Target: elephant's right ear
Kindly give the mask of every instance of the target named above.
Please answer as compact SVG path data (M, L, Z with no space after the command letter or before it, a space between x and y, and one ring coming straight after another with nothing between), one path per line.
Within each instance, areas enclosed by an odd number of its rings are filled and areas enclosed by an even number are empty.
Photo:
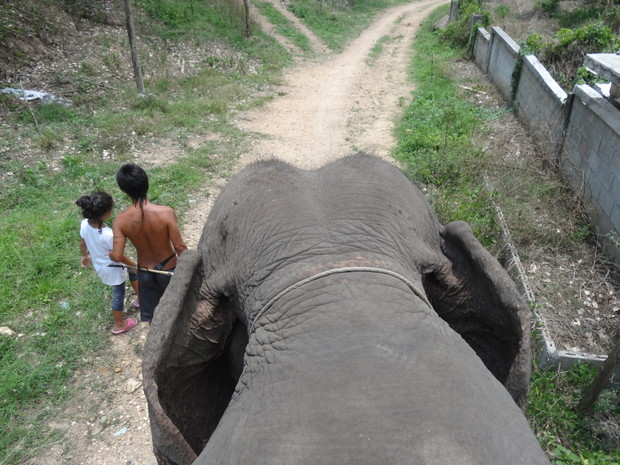
M441 247L447 261L424 276L424 284L428 297L436 312L472 347L495 377L506 387L517 404L523 408L526 400L530 374L530 310L519 295L514 283L500 264L489 252L485 250L472 233L471 228L464 222L448 223L441 232Z
M201 258L197 251L187 250L181 256L169 285L157 308L144 349L143 374L143 383L149 411L154 451L159 464L189 465L196 459L219 421L233 392L236 380L231 376L227 359L223 354L226 348L226 342L234 324L234 316L226 305L214 298L204 298L200 292L203 281Z

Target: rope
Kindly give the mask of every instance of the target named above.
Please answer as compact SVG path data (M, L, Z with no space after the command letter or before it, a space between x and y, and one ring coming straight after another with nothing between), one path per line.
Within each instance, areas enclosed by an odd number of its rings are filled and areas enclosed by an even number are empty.
M371 267L343 267L324 271L308 277L291 285L279 293L275 296L263 306L254 319L250 328L250 333L253 332L256 322L280 299L286 294L315 280L334 274L350 272L371 272L385 274L396 278L402 281L411 289L413 293L426 303L430 308L432 306L423 292L420 291L410 280L395 272L386 269Z

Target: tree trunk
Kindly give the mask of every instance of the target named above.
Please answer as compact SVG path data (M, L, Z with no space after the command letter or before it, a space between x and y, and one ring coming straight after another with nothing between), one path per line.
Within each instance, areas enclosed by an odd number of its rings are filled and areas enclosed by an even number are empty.
M251 36L250 19L250 15L249 0L243 0L245 13L245 37L248 38Z
M596 401L601 392L605 386L611 375L613 370L617 367L620 361L620 338L618 338L616 344L609 353L607 358L601 367L591 384L586 388L582 397L576 408L576 411L583 414L590 410Z
M134 74L138 92L140 94L144 94L145 90L137 49L136 42L133 19L133 15L130 0L124 0L125 5L126 21L127 30L129 38L130 47Z

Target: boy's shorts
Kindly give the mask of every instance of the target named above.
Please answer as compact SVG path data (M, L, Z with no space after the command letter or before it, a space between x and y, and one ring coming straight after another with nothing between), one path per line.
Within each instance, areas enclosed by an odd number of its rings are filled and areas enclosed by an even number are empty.
M171 279L171 275L165 275L142 270L138 270L139 286L140 316L142 322L151 322L155 309L159 302ZM175 268L166 270L172 272Z

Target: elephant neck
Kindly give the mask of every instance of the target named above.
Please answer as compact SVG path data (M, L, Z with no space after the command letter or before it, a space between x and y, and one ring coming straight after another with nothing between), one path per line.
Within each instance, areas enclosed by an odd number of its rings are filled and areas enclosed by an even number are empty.
M287 294L312 282L332 275L344 273L377 273L394 277L405 283L414 294L430 307L431 305L422 289L404 276L394 271L387 269L378 267L358 266L350 266L344 267L332 268L312 275L298 281L290 285L277 294L264 305L256 314L250 326L250 333L252 333L256 325L259 324L260 320L271 308L275 304Z

